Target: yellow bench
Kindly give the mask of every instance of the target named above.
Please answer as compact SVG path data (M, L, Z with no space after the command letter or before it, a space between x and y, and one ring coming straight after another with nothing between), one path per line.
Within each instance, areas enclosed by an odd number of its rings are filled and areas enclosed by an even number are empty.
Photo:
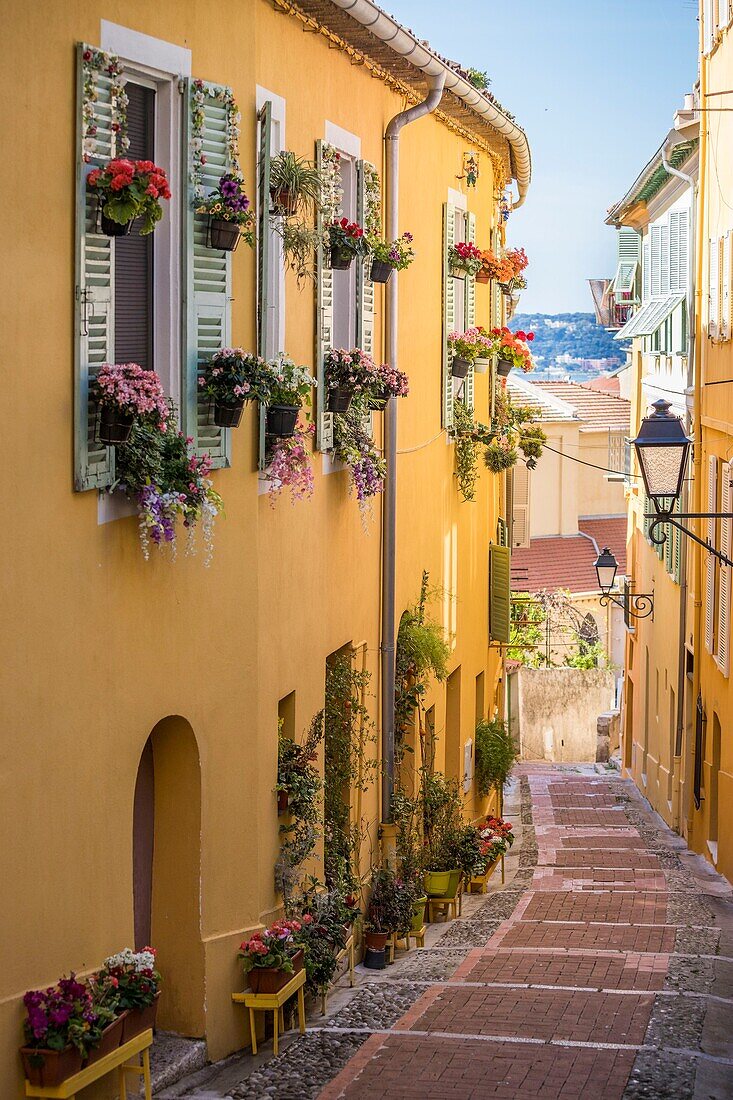
M36 1086L25 1080L25 1093L26 1097L48 1098L48 1100L73 1100L78 1092L114 1070L118 1069L118 1084L120 1100L127 1100L125 1073L135 1073L143 1078L145 1100L152 1100L149 1049L153 1041L153 1029L147 1029L105 1056L55 1086ZM141 1062L128 1063L127 1059L137 1054L141 1055Z
M242 1003L248 1008L253 1056L257 1054L256 1023L255 1014L256 1010L273 1012L273 1054L278 1056L278 1026L280 1022L284 1031L282 1007L289 998L297 992L299 1028L300 1033L304 1034L306 1029L304 999L304 986L306 979L305 968L295 974L287 984L276 993L254 993L250 991L232 994L232 1000L236 1003Z
M500 859L491 863L488 867L484 875L472 877L469 884L469 892L482 894L485 893L488 880L493 874L496 869L497 865L501 864L501 877L502 885L505 881L505 874L504 855L498 858Z

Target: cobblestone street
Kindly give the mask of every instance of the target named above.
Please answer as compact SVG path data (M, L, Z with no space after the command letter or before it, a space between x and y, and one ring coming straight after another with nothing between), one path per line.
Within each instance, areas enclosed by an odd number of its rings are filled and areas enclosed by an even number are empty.
M426 949L410 951L384 972L359 971L355 990L334 990L326 1018L313 1014L306 1036L292 1039L280 1059L233 1057L161 1093L166 1099L215 1097L350 1100L372 1097L501 1098L505 1100L572 1098L593 1095L608 1100L648 1097L717 1100L733 1096L733 909L729 887L646 808L630 783L588 767L522 765L505 811L517 825L517 843L507 859L506 885L496 882L488 896L465 899L462 919L431 927Z

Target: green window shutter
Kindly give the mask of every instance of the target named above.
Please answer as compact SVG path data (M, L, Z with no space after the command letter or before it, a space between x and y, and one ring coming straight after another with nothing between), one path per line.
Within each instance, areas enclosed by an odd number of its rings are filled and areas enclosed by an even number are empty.
M651 261L650 238L648 233L644 240L643 245L642 276L642 297L644 301L649 300L651 293Z
M497 532L496 539L499 546L504 547L509 546L508 537L508 530L506 521L502 518L497 519Z
M664 551L665 567L668 574L674 575L674 553L676 529L670 525L667 528L667 537L664 546Z
M678 585L681 584L681 533L677 528L673 528L674 547L673 552L673 573L675 581ZM678 499L675 506L675 512L679 513L680 509L680 503Z
M475 278L466 276L464 306L465 307L464 320L466 329L474 327L476 323L476 283ZM462 397L467 408L472 411L474 407L475 378L473 364L471 366L464 382ZM476 215L469 212L466 215L466 241L475 244L476 238Z
M368 265L362 261L357 261L356 282L357 306L357 345L369 355L374 355L375 298L374 283L368 275ZM365 225L367 217L367 192L365 167L375 172L374 166L360 159L356 164L357 176L357 221L361 226Z
M201 393L198 381L204 363L214 351L231 344L231 254L207 247L208 217L193 213L197 198L192 177L192 122L194 83L187 79L185 87L184 163L188 189L182 236L184 313L184 347L182 379L182 408L184 431L193 438L196 453L210 453L213 467L229 467L231 459L231 431L214 425L209 400ZM229 159L227 139L227 107L219 96L227 89L205 83L203 109L203 145L206 161L202 171L201 188L208 194L217 186L220 176L234 168Z
M443 342L442 365L442 427L447 428L453 427L453 412L454 390L448 351L448 334L456 329L456 309L454 281L450 274L448 260L449 252L455 241L455 206L446 202L443 206Z
M490 640L508 644L510 639L510 569L511 553L509 547L492 545L489 548L489 634Z
M266 101L258 114L259 138L257 176L257 340L258 355L267 359L275 349L268 348L267 329L269 303L270 274L272 259L272 234L270 226L270 172L272 141L272 101ZM258 469L264 470L266 465L266 406L260 405L258 412Z
M84 71L83 53L90 48L81 43L77 48L76 158L75 294L74 326L75 338L74 488L79 491L109 487L114 481L114 450L96 442L96 408L89 398L90 384L103 363L114 362L114 240L97 232L97 202L87 194L86 179L89 172L115 156L115 135L111 127L113 113L112 79L106 72ZM90 162L84 160L83 149L84 122L82 112L85 75L93 82L95 93L95 121L97 126L95 154Z
M319 243L316 256L316 346L315 350L317 383L315 395L316 445L319 450L326 451L333 447L333 414L325 411L324 362L325 354L332 348L333 330L333 277L331 268L325 264L325 251L323 241L325 229L323 215L319 212L317 220L317 227L319 231ZM316 143L316 163L318 170L322 171L324 142L320 139Z
M645 491L642 498L643 522L643 531L644 537L648 542L649 540L650 519L646 515L650 510L650 501Z

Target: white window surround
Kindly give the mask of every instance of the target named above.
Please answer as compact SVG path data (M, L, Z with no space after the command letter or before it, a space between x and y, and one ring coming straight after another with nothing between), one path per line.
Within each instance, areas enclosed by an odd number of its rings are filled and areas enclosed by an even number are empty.
M271 231L271 249L270 284L268 298L270 302L269 316L266 320L266 351L268 357L285 351L285 327L286 307L285 274L282 251L282 240L277 233ZM286 150L286 102L284 98L258 85L256 85L256 107L258 114L268 100L272 104L271 125L271 156Z
M182 99L179 88L179 78L191 74L191 51L112 23L102 20L100 37L101 49L117 54L128 77L155 88L155 161L166 169L173 197L154 235L154 309L153 360L167 394L180 406L181 392L181 271L180 208L184 187L181 158ZM134 507L122 496L101 491L98 500L98 525L134 514Z

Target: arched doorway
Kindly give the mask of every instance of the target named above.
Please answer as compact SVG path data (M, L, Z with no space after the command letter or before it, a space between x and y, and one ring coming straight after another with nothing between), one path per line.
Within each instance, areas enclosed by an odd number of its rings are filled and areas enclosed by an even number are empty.
M161 1027L188 1036L202 1037L205 1032L204 1003L204 957L200 923L200 881L201 779L198 749L191 725L181 716L170 716L157 723L146 742L140 758L135 787L132 837L133 859L133 900L135 943L138 948L150 943L156 948L163 981L158 1020Z

